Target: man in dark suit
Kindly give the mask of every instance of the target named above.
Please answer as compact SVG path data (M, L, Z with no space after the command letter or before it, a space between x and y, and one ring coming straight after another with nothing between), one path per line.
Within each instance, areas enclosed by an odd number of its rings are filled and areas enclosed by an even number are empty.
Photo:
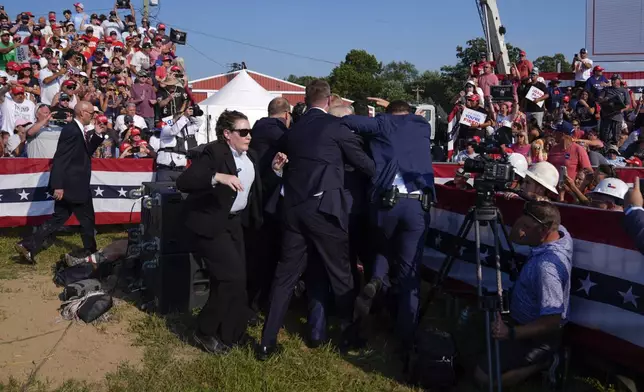
M176 183L178 190L188 194L185 204L185 220L187 229L191 232L194 250L207 266L210 274L210 290L209 299L199 315L197 329L194 335L195 340L208 352L215 354L225 353L234 345L244 343L247 338L245 332L251 312L247 304L245 250L242 226L260 227L262 221L261 204L262 190L256 156L249 148L251 137L250 125L245 115L236 111L226 111L220 115L216 125L217 141L205 146L200 156L195 159L190 167L178 177Z
M626 194L624 202L625 208L624 226L626 231L633 240L638 250L644 255L644 199L641 192L639 177L636 177L634 181L634 187Z
M248 276L248 291L250 306L256 311L267 306L270 293L271 278L274 274L275 267L279 259L281 244L281 198L280 194L281 180L274 182L275 186L269 189L263 189L264 225L258 230L251 229L244 232L246 241ZM272 100L268 106L268 116L257 121L253 127L250 148L258 154L258 167L262 178L274 176L272 169L272 161L278 151L278 142L291 125L290 104L285 98L279 97Z
M330 87L325 81L315 80L306 87L306 102L309 110L280 141L280 150L288 156L288 164L283 172L284 188L284 233L281 256L273 281L269 311L265 323L258 355L260 359L266 359L276 351L277 337L290 301L295 284L307 266L307 262L322 264L336 299L336 309L341 322L340 328L345 331L351 323L353 312L353 281L348 256L348 216L351 205L351 196L344 188L344 164L348 163L369 175L373 174L374 163L362 150L356 137L345 127L339 126L340 119L326 113L331 97Z
M396 331L404 346L411 344L417 321L420 279L418 271L423 251L426 231L430 222L429 206L434 199L434 177L431 157L430 126L424 118L410 113L410 107L405 101L395 101L387 105L387 113L373 118L350 116L343 118L343 123L369 141L370 150L376 165L376 173L372 180L369 196L377 234L372 240L377 252L371 279L356 300L356 313L367 316L374 296L381 288L390 286L389 277L390 265L395 273L398 289Z
M75 119L62 128L53 160L50 174L49 187L53 191L54 205L54 212L51 218L43 224L31 235L16 245L16 250L31 263L35 263L35 255L42 249L44 242L58 231L73 213L79 222L82 230L81 234L84 250L87 255L94 253L97 249L94 236L95 218L90 188L91 170L91 157L103 141L103 134L107 127L103 124L96 124L95 130L87 130L93 115L93 106L90 102L82 101L75 106Z

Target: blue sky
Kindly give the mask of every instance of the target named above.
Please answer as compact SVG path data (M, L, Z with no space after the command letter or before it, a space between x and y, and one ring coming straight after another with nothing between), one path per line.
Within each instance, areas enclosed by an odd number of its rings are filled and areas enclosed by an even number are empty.
M249 69L278 77L285 77L290 74L326 76L335 65L329 63L294 57L205 36L196 31L338 63L352 48L365 49L383 62L407 60L415 64L419 70L438 70L442 65L456 63L455 46L464 44L469 39L482 35L478 14L473 0L409 0L400 2L376 0L329 0L325 2L286 0L239 0L235 1L205 0L159 0L161 7L151 7L151 13L169 25L188 29L188 43L220 64L245 61ZM585 0L542 0L536 3L525 0L498 0L501 19L507 29L506 40L526 50L530 59L561 52L569 58L585 44ZM185 58L190 79L195 79L223 72L225 69L188 46L179 48L179 55ZM62 17L62 9L72 9L73 0L32 0L29 10L39 16L53 9ZM114 3L107 0L85 0L86 11L107 14ZM5 8L12 17L22 10L17 6L23 2L12 0L5 3ZM131 0L137 8L141 8L144 0Z

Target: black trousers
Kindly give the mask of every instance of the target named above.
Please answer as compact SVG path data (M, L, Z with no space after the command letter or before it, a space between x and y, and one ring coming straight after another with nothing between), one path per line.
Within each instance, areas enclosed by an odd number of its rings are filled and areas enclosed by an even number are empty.
M165 168L158 167L156 173L156 182L176 182L176 179L182 174L186 167L176 167L172 169L163 167Z
M96 252L97 248L95 240L95 215L92 200L90 197L85 203L72 203L65 200L55 201L54 210L52 217L36 229L32 235L24 239L23 244L34 255L41 251L45 241L54 238L57 232L65 223L73 213L79 222L81 227L81 236L84 248L87 252L92 253Z
M622 122L609 119L602 119L600 126L600 138L604 143L617 145L617 140L621 132L621 128Z
M247 260L247 287L249 302L249 306L256 311L267 308L269 302L271 285L275 270L280 257L282 234L282 221L276 216L265 214L264 219L264 223L260 229L248 229L244 230Z
M285 219L281 258L277 266L271 292L270 306L262 334L262 345L276 345L278 332L281 327L293 293L294 286L307 267L307 262L321 263L323 268L313 268L312 270L324 270L335 298L337 313L342 323L348 325L351 321L353 313L353 280L349 258L349 248L348 233L341 228L337 218L318 211L320 198L312 198L297 206L287 208L284 215Z
M246 285L246 267L243 231L239 215L230 216L225 223L225 229L213 238L197 236L194 241L196 254L201 257L208 268L210 280L210 291L208 300L198 316L198 327L201 333L216 337L229 346L238 342L245 332L251 311L248 307Z

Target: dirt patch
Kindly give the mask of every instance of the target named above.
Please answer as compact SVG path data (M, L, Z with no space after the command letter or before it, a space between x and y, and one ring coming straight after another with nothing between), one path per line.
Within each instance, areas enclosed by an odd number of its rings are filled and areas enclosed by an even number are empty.
M122 317L123 313L137 312L129 305L119 302L113 309L118 316L107 322L95 325L88 325L81 322L71 324L60 316L58 309L60 302L57 296L60 291L48 277L31 275L12 280L0 280L0 382L5 382L12 377L24 382L42 362L35 379L50 382L54 387L71 378L92 382L101 382L106 373L116 370L119 363L127 361L133 364L139 363L143 355L143 348L133 346L128 329L128 317Z

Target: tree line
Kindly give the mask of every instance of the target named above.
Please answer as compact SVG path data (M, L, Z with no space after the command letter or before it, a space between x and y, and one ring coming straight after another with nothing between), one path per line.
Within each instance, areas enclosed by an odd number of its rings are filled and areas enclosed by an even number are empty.
M480 54L486 52L486 44L484 38L479 37L466 42L466 46L457 46L456 51L457 64L441 66L440 71L419 71L415 65L407 61L393 61L384 65L373 55L364 50L356 49L351 50L340 64L333 69L329 75L322 78L329 82L333 92L353 100L364 99L370 96L382 97L388 100L402 99L409 102L434 104L447 110L451 110L450 100L461 90L468 76L471 63L479 61ZM567 72L571 66L563 54L558 53L552 56L542 56L533 60L533 64L542 72L556 72L560 62L562 71ZM306 86L311 80L321 78L318 76L303 76L289 75L285 80ZM507 50L511 62L518 62L521 49L508 43ZM439 110L439 115L445 116L444 110ZM421 102L416 102L418 96Z

